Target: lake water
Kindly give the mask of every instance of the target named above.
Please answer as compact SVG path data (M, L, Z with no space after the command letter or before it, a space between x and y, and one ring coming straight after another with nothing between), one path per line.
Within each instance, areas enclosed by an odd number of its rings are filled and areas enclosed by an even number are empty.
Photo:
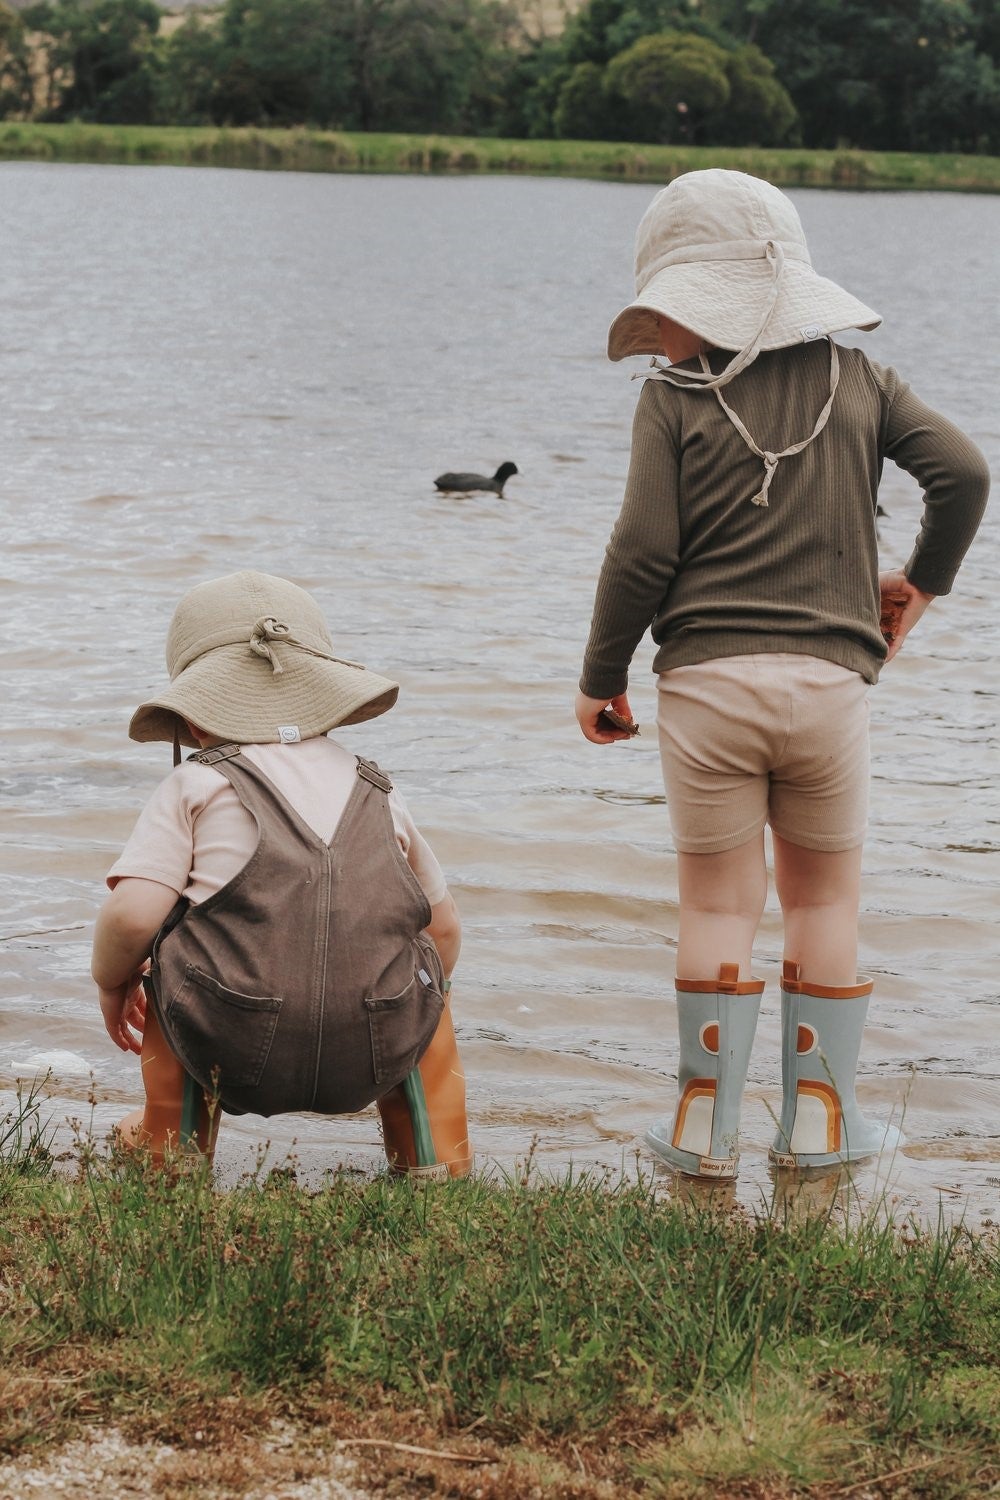
M391 770L446 870L466 925L454 1000L479 1160L510 1169L532 1150L541 1168L653 1172L641 1135L674 1101L676 872L660 781L649 640L636 657L632 702L645 732L632 744L601 750L580 737L571 709L598 566L620 499L637 385L603 356L606 325L631 294L631 239L652 187L538 179L429 179L10 164L0 166L0 286L3 903L0 919L0 1091L51 1067L50 1110L104 1132L141 1098L138 1063L107 1042L89 979L89 938L105 875L145 798L170 766L169 746L134 746L125 735L131 709L163 681L163 639L175 601L191 583L245 566L288 574L319 596L340 651L402 681L399 708L340 737ZM874 795L861 919L861 964L877 981L858 1094L872 1114L905 1113L906 1149L890 1167L859 1169L861 1196L884 1190L897 1210L1000 1218L997 705L999 535L993 511L950 597L936 604L873 694ZM1000 319L995 276L1000 197L794 192L817 266L884 313L883 329L857 338L1000 460ZM308 1168L378 1166L380 1139L372 1110L356 1118L227 1121L219 1154L224 1178L251 1167L264 1140L276 1161L293 1149ZM757 972L769 981L751 1067L738 1197L747 1205L771 1198L765 1154L779 1093L779 917L772 899L759 938ZM884 565L904 562L920 519L915 485L888 464L882 492ZM520 468L505 497L441 498L431 481L444 468L492 470L508 458Z

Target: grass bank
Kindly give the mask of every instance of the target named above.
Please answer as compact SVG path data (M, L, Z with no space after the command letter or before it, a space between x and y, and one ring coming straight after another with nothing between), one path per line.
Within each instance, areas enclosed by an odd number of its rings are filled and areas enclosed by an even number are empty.
M915 1496L945 1500L994 1492L1000 1478L995 1441L1000 1397L1000 1283L996 1243L955 1226L930 1235L892 1226L875 1214L849 1230L818 1218L786 1223L658 1201L648 1189L587 1183L457 1183L440 1189L335 1176L322 1191L305 1193L286 1172L219 1193L204 1176L155 1174L85 1152L73 1181L51 1172L34 1104L0 1131L0 1453L39 1455L95 1424L125 1429L133 1441L166 1440L193 1459L170 1496L248 1494L234 1457L273 1417L360 1454L379 1493L498 1497L719 1496Z
M665 182L684 171L711 166L736 167L785 186L1000 192L1000 157L867 152L704 148L554 140L538 141L338 132L302 129L287 130L44 124L0 122L0 159L192 165L303 171L516 173Z

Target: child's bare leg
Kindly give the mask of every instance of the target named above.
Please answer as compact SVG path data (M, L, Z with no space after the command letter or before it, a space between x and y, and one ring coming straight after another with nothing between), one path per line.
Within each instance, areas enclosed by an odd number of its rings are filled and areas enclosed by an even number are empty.
M784 916L785 941L782 986L782 1110L771 1151L772 1160L780 1167L813 1168L860 1160L901 1143L900 1132L893 1126L868 1119L861 1113L855 1093L855 1079L873 981L857 974L857 927L862 847L836 852L813 851L774 837L776 884Z
M762 833L737 848L713 854L678 853L679 898L679 934L676 969L679 979L717 979L721 962L738 963L740 981L750 978L752 947L766 899L767 879Z
M793 844L774 833L775 882L784 922L784 959L800 965L802 982L832 986L852 986L857 978L858 919L862 846L844 851L820 851Z
M767 879L762 833L735 849L713 854L678 853L680 912L676 989L679 1042L678 1101L673 1116L652 1125L645 1140L664 1161L685 1174L718 1179L732 1178L737 1172L740 1107L764 983L750 979L752 946L766 897Z

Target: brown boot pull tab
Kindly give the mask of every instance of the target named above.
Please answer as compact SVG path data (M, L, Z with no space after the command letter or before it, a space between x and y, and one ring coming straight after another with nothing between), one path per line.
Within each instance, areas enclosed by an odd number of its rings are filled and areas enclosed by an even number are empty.
M727 984L734 984L738 982L739 976L739 965L731 963L724 963L720 965L719 974L720 982Z
M796 962L789 960L784 960L782 970L782 978L790 984L799 982L801 970L801 965Z

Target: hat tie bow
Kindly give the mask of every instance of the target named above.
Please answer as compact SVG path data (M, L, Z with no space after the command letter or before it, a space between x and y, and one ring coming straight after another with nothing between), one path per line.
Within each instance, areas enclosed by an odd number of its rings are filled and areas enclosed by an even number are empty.
M296 637L288 624L271 617L261 617L254 624L248 642L251 651L269 662L274 675L280 675L284 669L271 643L279 643L291 646L309 655L362 671L366 670L362 664L335 656L331 653L308 645Z
M762 449L756 442L741 418L727 402L718 386L715 387L715 394L721 407L748 447L764 464L764 478L760 489L751 499L751 503L762 508L768 508L768 494L774 474L781 459L794 456L803 451L826 428L839 382L840 368L837 346L828 335L830 354L830 371L829 394L809 436L796 443L791 444L778 453ZM702 354L700 358L703 369L710 370L707 359Z
M291 629L287 624L272 617L261 617L254 624L249 639L249 644L251 651L269 662L275 675L282 673L283 668L271 646L271 642L280 641L295 644Z
M764 464L765 474L761 489L752 499L753 504L762 507L768 507L768 491L781 456L765 450L761 455Z

